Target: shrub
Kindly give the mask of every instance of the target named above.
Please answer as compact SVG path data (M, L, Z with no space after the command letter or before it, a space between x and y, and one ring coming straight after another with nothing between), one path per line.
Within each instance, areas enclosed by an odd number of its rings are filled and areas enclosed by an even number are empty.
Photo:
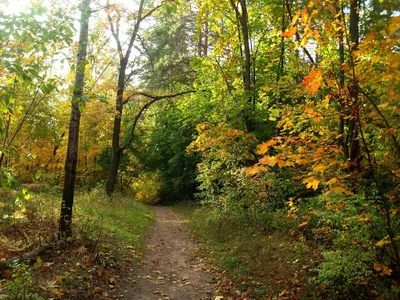
M131 187L135 196L137 200L143 203L153 205L157 204L159 201L159 193L162 183L161 177L159 173L150 172L146 173L142 173L133 183Z

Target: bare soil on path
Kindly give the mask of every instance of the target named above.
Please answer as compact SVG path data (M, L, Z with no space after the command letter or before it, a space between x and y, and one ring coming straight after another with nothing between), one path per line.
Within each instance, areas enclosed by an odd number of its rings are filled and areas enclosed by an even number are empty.
M135 267L134 274L121 283L122 293L126 299L181 299L185 300L198 299L215 299L215 276L211 270L209 270L203 260L197 256L198 246L195 241L187 232L183 223L176 214L169 207L154 207L155 211L155 221L151 233L147 239L143 263ZM121 278L126 277L122 273Z

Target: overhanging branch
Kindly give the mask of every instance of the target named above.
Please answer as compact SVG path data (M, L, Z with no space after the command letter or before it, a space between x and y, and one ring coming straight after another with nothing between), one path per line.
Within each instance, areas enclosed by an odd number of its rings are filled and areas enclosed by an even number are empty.
M124 103L125 103L132 97L140 95L152 99L148 102L142 107L137 115L134 120L131 130L130 136L126 143L120 148L120 152L123 152L132 142L135 136L135 131L139 120L143 114L151 105L160 100L173 98L191 93L193 93L198 92L195 90L188 90L190 91L186 91L173 94L156 96L143 92L137 92L132 95L130 95Z

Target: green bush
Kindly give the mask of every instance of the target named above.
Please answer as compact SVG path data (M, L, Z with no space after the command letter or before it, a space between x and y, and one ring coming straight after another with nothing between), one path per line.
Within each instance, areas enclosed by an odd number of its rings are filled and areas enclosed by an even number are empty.
M0 280L0 295L0 299L8 299L12 300L17 299L23 299L38 300L45 299L38 295L33 291L35 286L33 275L33 270L40 267L41 261L39 260L32 268L21 262L17 261L13 263L12 270L12 278L9 280ZM2 283L3 287L1 287Z

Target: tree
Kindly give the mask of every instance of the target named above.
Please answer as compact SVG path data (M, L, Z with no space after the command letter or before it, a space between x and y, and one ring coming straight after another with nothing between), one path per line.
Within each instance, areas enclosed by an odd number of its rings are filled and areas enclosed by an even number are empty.
M117 90L116 95L114 121L112 139L112 154L108 177L106 185L106 193L110 196L113 192L115 187L121 156L127 145L120 147L121 122L122 118L124 101L124 94L127 81L127 70L134 43L137 37L141 22L153 13L160 5L153 8L144 14L145 0L141 0L138 9L134 27L129 39L128 45L125 53L120 38L120 31L121 11L114 6L107 11L108 18L112 35L117 45L117 49L119 57L119 62ZM112 10L115 14L115 24L111 14Z
M87 49L88 39L88 33L90 10L90 0L83 0L81 7L81 12L79 44L76 67L75 80L72 99L68 141L67 158L66 156L64 183L60 216L59 229L59 237L68 237L72 235L71 222L72 224L72 212L74 199L74 195L76 175L76 169L78 158L78 152L79 130L81 113L80 108L82 100L84 86Z

